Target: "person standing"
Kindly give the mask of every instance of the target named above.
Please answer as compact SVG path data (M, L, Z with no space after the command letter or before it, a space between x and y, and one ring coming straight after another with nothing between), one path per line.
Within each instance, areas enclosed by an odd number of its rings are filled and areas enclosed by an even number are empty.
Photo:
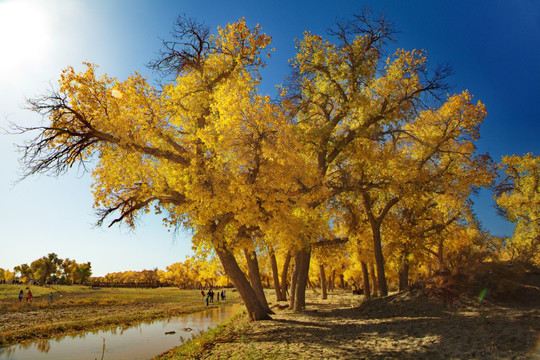
M31 303L31 301L33 297L33 295L30 289L29 288L27 295L27 302L30 303Z
M21 289L18 296L19 302L21 302L23 297L24 297L24 291Z

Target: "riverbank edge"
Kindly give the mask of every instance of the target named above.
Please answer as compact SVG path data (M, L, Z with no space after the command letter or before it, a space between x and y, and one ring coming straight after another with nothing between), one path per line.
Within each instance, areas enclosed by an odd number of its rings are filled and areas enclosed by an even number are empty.
M171 349L153 358L153 360L165 360L188 359L200 359L202 354L211 350L217 343L230 340L237 334L242 332L247 328L249 321L245 308L243 307L227 320L220 323L215 326L197 334L181 345Z
M127 327L136 325L142 323L166 319L172 317L190 314L209 309L209 307L202 305L197 305L178 308L170 308L159 310L154 309L150 311L133 313L120 314L116 313L109 316L104 316L85 320L69 321L52 324L46 324L37 326L21 331L6 332L0 335L0 347L7 347L20 344L20 343L47 339L52 339L65 336L76 335L91 331L106 330L115 327Z
M203 332L197 334L183 344L167 351L153 358L153 360L181 360L218 359L239 360L249 359L284 360L293 358L287 349L271 349L264 351L255 347L254 344L245 339L245 335L252 329L254 322L250 321L244 306L230 318ZM239 351L233 354L222 354L219 349L220 343L231 343L236 342L241 344Z

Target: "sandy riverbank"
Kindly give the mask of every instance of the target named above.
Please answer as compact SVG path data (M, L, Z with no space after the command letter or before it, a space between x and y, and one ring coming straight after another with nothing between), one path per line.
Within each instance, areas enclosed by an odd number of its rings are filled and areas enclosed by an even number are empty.
M361 297L343 292L330 295L328 300L322 300L315 293L309 292L306 311L302 313L290 312L283 303L273 303L272 307L276 313L271 321L249 322L244 320L231 323L228 330L202 349L195 357L201 359L427 359L540 359L540 307L531 303L506 305L464 299L450 308L441 303L408 293L399 293L383 299L377 299L361 304Z

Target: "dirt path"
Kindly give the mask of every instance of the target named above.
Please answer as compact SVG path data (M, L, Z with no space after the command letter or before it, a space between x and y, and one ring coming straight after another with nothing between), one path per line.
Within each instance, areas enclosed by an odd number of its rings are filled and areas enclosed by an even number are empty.
M293 313L280 304L273 304L274 311L273 320L250 323L246 322L231 333L228 339L221 339L199 358L222 359L238 359L247 355L254 359L475 359L540 359L540 310L538 306L514 306L508 307L471 301L454 308L446 308L441 304L405 293L398 294L382 299L376 299L358 306L360 297L345 293L330 296L330 300L320 300L312 292L308 297L306 312L298 314Z

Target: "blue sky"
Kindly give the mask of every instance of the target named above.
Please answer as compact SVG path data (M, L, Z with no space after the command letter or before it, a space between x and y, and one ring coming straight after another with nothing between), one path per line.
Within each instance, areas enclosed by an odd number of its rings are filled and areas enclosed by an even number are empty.
M455 93L466 89L487 106L488 115L481 129L481 139L478 144L479 153L489 153L495 161L508 154L540 153L540 10L540 4L535 0L421 1L232 1L70 0L0 0L0 128L7 128L9 120L24 125L37 125L41 117L22 109L25 97L32 97L55 85L62 68L72 64L80 70L83 60L99 64L101 72L124 79L135 70L152 77L145 66L160 48L160 38L167 38L176 17L181 14L197 18L213 28L245 17L250 27L258 23L273 40L272 45L276 50L263 73L262 92L273 93L273 86L281 82L288 72L288 59L294 56L294 39L301 37L304 30L322 34L336 19L348 17L366 7L377 13L384 12L400 32L393 47L426 49L431 66L450 64L455 72L449 80ZM14 186L19 174L17 154L12 143L23 143L24 137L0 135L0 267L10 269L22 263L28 263L50 252L82 262L92 261L95 276L117 271L161 268L185 258L190 252L190 233L180 233L175 236L162 227L160 219L154 216L144 218L135 232L122 228L94 228L90 176L74 170L59 179L38 175ZM491 192L483 191L474 199L477 213L485 228L497 235L510 235L513 227L495 214Z

